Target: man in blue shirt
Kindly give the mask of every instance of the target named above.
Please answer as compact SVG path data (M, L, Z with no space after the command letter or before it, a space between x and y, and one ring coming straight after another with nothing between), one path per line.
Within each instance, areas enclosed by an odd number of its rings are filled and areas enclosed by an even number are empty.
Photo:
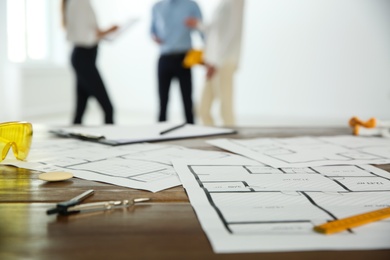
M166 117L170 86L172 79L177 78L180 85L185 113L187 123L194 123L192 95L192 77L190 69L184 68L182 64L186 53L192 48L191 33L194 29L194 25L190 21L194 19L202 21L202 15L199 6L195 1L189 0L163 0L158 2L153 6L152 13L152 17L151 32L153 40L160 45L160 57L158 63L158 83L160 106L159 121L166 121Z

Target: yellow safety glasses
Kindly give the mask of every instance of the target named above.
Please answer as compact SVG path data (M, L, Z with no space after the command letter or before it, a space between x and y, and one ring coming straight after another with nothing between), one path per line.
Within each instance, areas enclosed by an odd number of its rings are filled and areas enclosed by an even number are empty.
M27 158L31 145L33 132L32 125L26 122L8 122L4 123L0 123L0 148L1 154L0 161L4 160L8 153L11 147L15 156L19 160L23 160Z

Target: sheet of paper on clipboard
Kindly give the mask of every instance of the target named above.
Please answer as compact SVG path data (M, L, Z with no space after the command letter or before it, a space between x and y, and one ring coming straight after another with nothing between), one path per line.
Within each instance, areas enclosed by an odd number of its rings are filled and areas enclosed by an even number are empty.
M147 125L123 126L115 125L93 126L89 126L85 127L81 126L75 126L52 129L49 132L53 133L59 136L79 139L96 142L109 145L119 145L136 143L153 142L200 137L213 136L231 134L236 134L235 130L226 128L212 127L188 124L183 124L177 129L178 124L165 122L163 123L159 123ZM170 131L165 134L161 134L170 129L175 129L174 131Z

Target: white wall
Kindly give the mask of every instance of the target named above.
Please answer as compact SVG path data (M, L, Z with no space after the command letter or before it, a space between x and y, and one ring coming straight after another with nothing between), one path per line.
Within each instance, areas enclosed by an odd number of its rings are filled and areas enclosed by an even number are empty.
M7 51L6 30L6 1L0 1L0 119L4 117L6 112L5 111L5 104L4 100L5 92L4 71L6 64Z
M390 119L390 1L386 0L247 0L242 63L236 78L236 91L235 100L238 123L244 125L345 125L350 117L356 115L363 118L374 117ZM138 115L151 122L155 122L157 111L156 66L158 55L158 48L149 37L150 9L155 0L94 0L95 7L103 27L116 23L121 23L131 16L139 16L140 20L134 27L115 41L103 43L100 48L99 65L117 111L121 111L129 117L125 122L132 122L131 117ZM183 120L181 102L177 87L175 85L171 94L170 109L171 120ZM195 89L194 100L199 100L204 77L202 68L196 68L194 75ZM207 21L217 1L199 0Z
M238 76L237 97L237 110L240 115L254 115L257 124L266 119L275 118L277 124L283 124L283 120L307 123L325 121L331 123L346 123L349 116L356 115L365 118L373 116L390 119L390 1L381 0L253 0L248 1L244 53L242 68Z

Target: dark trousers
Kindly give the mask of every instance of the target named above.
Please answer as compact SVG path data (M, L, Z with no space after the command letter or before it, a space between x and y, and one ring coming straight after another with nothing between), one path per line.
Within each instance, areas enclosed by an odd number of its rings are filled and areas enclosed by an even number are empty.
M158 64L158 82L160 105L159 119L157 119L161 122L167 120L167 109L169 96L169 92L172 79L176 78L179 82L185 114L186 122L193 124L194 122L193 110L192 93L192 79L191 70L183 67L182 63L185 56L185 53L181 54L177 54L165 55L160 56Z
M96 62L98 47L96 46L91 48L77 47L74 48L71 56L71 60L76 76L77 87L76 90L76 109L73 124L81 124L84 113L86 108L87 102L90 97L95 97L103 110L105 115L105 124L113 124L113 107L99 72L96 66Z

